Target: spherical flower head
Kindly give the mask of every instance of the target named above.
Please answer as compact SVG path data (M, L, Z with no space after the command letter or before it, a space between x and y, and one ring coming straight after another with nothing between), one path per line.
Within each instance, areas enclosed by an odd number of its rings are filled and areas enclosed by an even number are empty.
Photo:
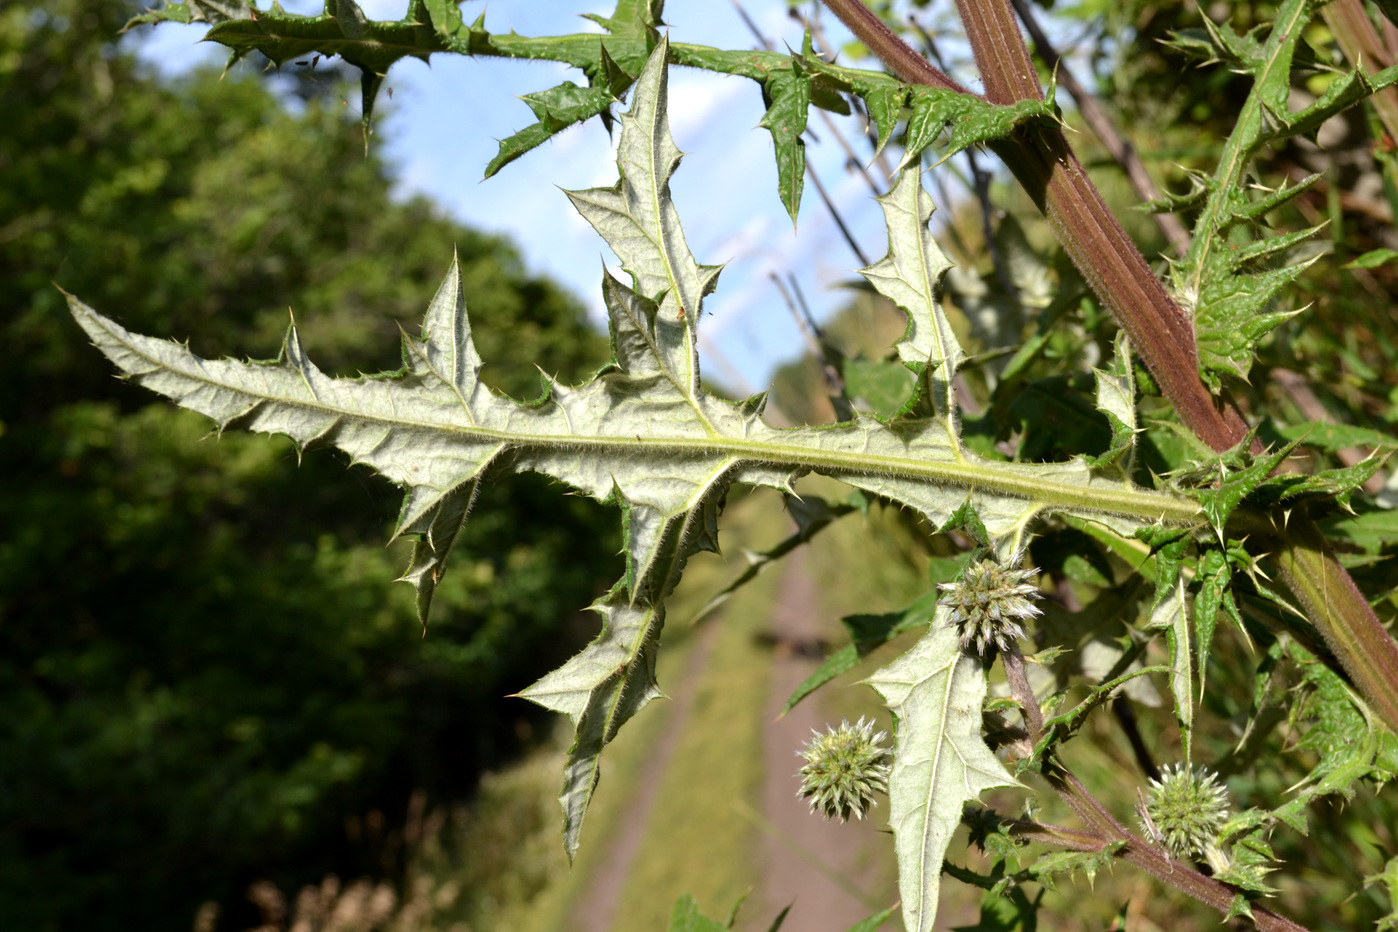
M1028 581L1040 574L1038 568L1018 569L985 558L967 567L956 581L940 585L939 589L947 594L938 603L950 609L948 623L959 631L961 649L970 650L973 644L976 652L984 657L990 644L1005 652L1017 640L1026 636L1021 623L1039 616L1043 613L1032 601L1041 598L1038 586Z
M798 796L809 800L812 811L819 811L827 820L834 817L846 822L851 815L861 820L865 811L876 804L874 793L887 793L892 753L882 744L887 734L873 731L873 722L861 718L854 726L843 720L838 728L830 727L825 734L813 730L814 736L798 754L807 762L797 772L802 781Z
M1228 791L1218 780L1216 775L1203 768L1191 769L1182 763L1164 769L1159 780L1153 780L1145 801L1146 819L1142 819L1142 829L1158 838L1175 857L1182 858L1209 855L1214 848L1219 831L1228 818L1230 809Z

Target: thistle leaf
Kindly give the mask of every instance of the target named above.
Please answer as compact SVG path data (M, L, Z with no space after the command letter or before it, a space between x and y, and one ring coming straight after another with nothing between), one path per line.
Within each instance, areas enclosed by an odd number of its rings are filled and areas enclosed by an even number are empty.
M795 225L803 190L806 161L804 143L800 136L805 130L811 101L812 78L800 62L793 59L790 69L775 73L763 86L763 95L766 111L759 125L771 132L776 156L779 197Z
M1185 761L1191 761L1191 740L1193 717L1193 667L1191 655L1189 605L1183 578L1176 578L1175 582L1162 593L1158 592L1156 604L1151 613L1149 627L1165 630L1169 648L1171 669L1170 684L1175 703L1176 717L1180 727Z
M877 199L884 213L889 239L889 253L884 259L860 272L876 289L909 315L908 329L896 345L901 360L922 377L928 398L952 437L956 434L955 404L950 382L964 359L963 351L936 297L941 277L952 265L930 234L927 226L935 205L922 187L920 171L902 171L892 189Z
M1124 331L1119 331L1115 343L1115 352L1111 366L1105 370L1094 369L1097 408L1106 416L1112 428L1111 446L1106 453L1093 459L1093 466L1102 467L1115 465L1123 479L1129 479L1134 471L1135 449L1135 436L1137 432L1136 401L1136 388L1129 342Z
M1201 377L1215 392L1222 391L1224 378L1245 378L1259 341L1290 315L1272 310L1279 293L1306 269L1307 261L1262 271L1254 268L1263 257L1278 254L1315 233L1312 228L1239 248L1227 234L1234 228L1252 222L1314 184L1314 177L1259 198L1254 196L1245 176L1252 159L1264 147L1292 136L1314 132L1325 120L1398 81L1398 66L1370 76L1356 70L1332 82L1319 100L1297 112L1289 111L1292 60L1311 17L1322 4L1312 0L1284 0L1264 41L1250 33L1245 37L1206 19L1207 36L1193 35L1184 45L1213 52L1209 60L1226 62L1232 69L1253 75L1254 84L1226 144L1213 178L1203 186L1209 194L1195 227L1189 253L1171 272L1179 303L1194 312Z
M250 19L253 14L253 6L246 0L182 0L182 2L168 2L158 9L151 9L130 19L125 26L123 31L142 24L158 24L162 22L174 22L183 24L200 23L215 24L229 20Z
M500 141L498 151L485 168L484 178L490 178L505 166L569 127L603 113L616 99L608 86L579 87L570 81L549 90L523 95L522 99L532 110L538 122Z
M897 720L895 752L890 781L890 819L899 866L899 884L905 928L911 932L930 932L935 924L944 854L961 819L964 802L977 800L986 789L1020 786L981 739L982 708L988 687L980 660L960 651L956 629L946 624L946 609L940 609L932 631L905 654L866 680L881 696Z
M286 434L300 446L332 444L406 489L396 533L418 537L407 578L416 585L422 621L480 479L525 470L547 474L594 498L619 504L624 515L627 574L594 608L605 620L597 641L521 695L568 715L576 727L562 794L565 845L572 855L597 778L598 756L624 722L659 693L653 671L666 599L694 551L716 548L717 520L726 490L734 482L787 489L804 472L821 472L921 511L934 526L964 523L988 544L1012 550L1038 517L1059 512L1102 523L1128 534L1149 521L1188 526L1199 522L1199 506L1189 499L1103 478L1085 460L1048 464L986 462L962 450L948 389L961 353L935 301L936 275L946 262L923 229L931 207L912 169L887 197L892 253L877 269L876 283L906 306L912 323L899 349L910 368L927 376L929 397L940 399L940 417L859 418L827 428L773 429L760 420L758 406L710 397L701 389L694 328L719 269L697 265L685 242L667 184L680 156L667 131L665 89L667 43L661 39L645 65L622 123L617 186L568 194L620 258L633 286L603 274L614 358L591 382L573 388L548 380L543 398L526 405L496 394L479 381L480 369L456 262L431 302L420 337L403 336L403 368L394 374L332 379L310 362L293 325L278 358L264 363L199 359L181 344L134 334L70 297L70 311L102 351L132 380L212 418L218 426Z

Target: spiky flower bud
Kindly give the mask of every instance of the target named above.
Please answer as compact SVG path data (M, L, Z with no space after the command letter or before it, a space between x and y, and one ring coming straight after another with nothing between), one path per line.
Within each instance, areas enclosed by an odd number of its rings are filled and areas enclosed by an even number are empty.
M1203 856L1213 863L1218 859L1217 835L1229 815L1229 792L1218 780L1216 775L1203 768L1192 769L1182 763L1164 769L1159 780L1153 780L1145 799L1145 814L1142 819L1142 828L1159 841L1177 858Z
M834 817L846 822L851 815L861 820L866 809L876 805L873 794L887 791L892 753L881 744L887 735L881 731L874 734L873 723L862 718L853 726L843 719L838 729L830 726L825 734L813 730L814 736L798 754L806 761L797 774L803 780L798 796L809 800L812 811L820 811L826 819Z
M985 559L968 566L957 581L940 585L939 589L948 594L938 603L951 609L948 623L959 630L961 649L969 650L974 642L976 652L984 656L991 643L1003 651L1026 634L1020 623L1037 617L1043 613L1032 601L1041 597L1038 587L1028 581L1039 574L1038 568L1018 569Z

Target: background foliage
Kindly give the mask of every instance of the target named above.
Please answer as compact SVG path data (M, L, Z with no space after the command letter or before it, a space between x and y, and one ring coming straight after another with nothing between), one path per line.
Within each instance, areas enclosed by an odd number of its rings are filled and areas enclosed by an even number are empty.
M394 870L394 833L415 788L439 801L468 797L479 772L512 754L540 717L504 696L568 655L593 624L577 613L618 573L614 524L597 505L561 495L535 476L487 488L463 543L466 560L441 593L431 636L423 640L407 587L392 585L405 556L381 545L398 503L388 484L327 454L309 455L299 469L289 444L207 435L203 420L155 403L96 368L54 285L100 298L132 326L197 335L195 345L265 356L276 350L290 303L312 346L338 372L387 368L398 324L417 321L447 258L443 244L457 243L492 383L529 398L539 390L535 363L573 379L599 364L605 346L572 298L526 272L512 246L445 221L426 201L390 201L388 171L343 112L344 81L269 85L241 68L221 81L216 70L164 85L116 44L133 6L119 1L10 4L0 14L0 390L0 760L0 915L21 928L186 929L200 901L239 903L249 881L267 876L292 888L334 869L350 876Z

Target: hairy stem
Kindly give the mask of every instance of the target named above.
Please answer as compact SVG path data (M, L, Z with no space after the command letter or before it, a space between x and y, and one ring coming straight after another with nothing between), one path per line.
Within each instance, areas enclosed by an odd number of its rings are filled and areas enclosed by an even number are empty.
M1129 831L1097 800L1093 797L1075 776L1060 766L1045 768L1045 775L1088 827L1106 842L1122 841L1126 843L1119 853L1123 859L1219 911L1227 914L1239 894L1235 889L1201 873L1188 863L1171 857L1159 847L1147 843ZM1255 925L1264 932L1307 932L1304 927L1254 902L1250 907Z
M1214 450L1224 451L1244 440L1248 426L1236 408L1214 398L1200 380L1192 323L1171 298L1092 184L1060 129L1031 125L992 146L1046 217L1053 232L1098 297L1109 308L1186 426ZM1308 519L1297 519L1277 558L1288 584L1296 593L1357 687L1389 727L1398 732L1398 663L1386 663L1398 648L1347 574L1321 542L1320 547L1292 543L1320 537ZM1043 97L1038 78L1008 0L958 0L958 5L990 102L1004 104ZM922 57L895 36L858 0L825 0L826 4L904 81L922 83L926 69L943 74L924 61L916 68L909 59ZM902 47L886 57L881 51L890 37ZM875 31L869 22L877 23L879 42L869 40Z
M1079 82L1041 27L1026 0L1011 0L1015 10L1033 40L1039 54L1048 68L1056 74L1058 82L1073 98L1083 119L1126 174L1134 190L1141 199L1148 202L1158 199L1159 193L1134 147L1118 133L1110 118L1088 89ZM1188 250L1189 234L1176 214L1167 211L1152 214L1156 224L1178 254L1182 255Z
M1277 551L1272 557L1280 571L1279 577L1300 602L1300 607L1317 627L1341 664L1360 688L1375 713L1391 726L1398 718L1398 692L1391 685L1398 673L1398 644L1376 620L1367 602L1345 570L1339 565L1314 522L1293 520L1280 540ZM1369 684L1389 684L1389 688L1374 690Z
M1042 711L1025 672L1023 655L1018 646L1013 644L1008 649L1001 652L1002 661L1013 698L1020 703L1023 709L1025 723L1031 742L1037 742L1042 735L1043 727Z
M1131 833L1056 759L1049 759L1044 768L1044 774L1054 788L1077 814L1102 846L1119 841L1126 843L1119 853L1122 858L1166 883L1227 914L1238 894L1236 890L1203 874L1187 863L1173 858L1158 846L1150 844ZM1038 704L1024 670L1024 659L1016 644L1001 653L1012 695L1025 710L1025 720L1031 742L1037 742L1043 731L1043 722ZM1254 904L1252 911L1257 926L1265 932L1303 932L1304 927ZM1052 839L1053 843L1073 847L1069 842L1082 840L1080 836L1073 839Z

